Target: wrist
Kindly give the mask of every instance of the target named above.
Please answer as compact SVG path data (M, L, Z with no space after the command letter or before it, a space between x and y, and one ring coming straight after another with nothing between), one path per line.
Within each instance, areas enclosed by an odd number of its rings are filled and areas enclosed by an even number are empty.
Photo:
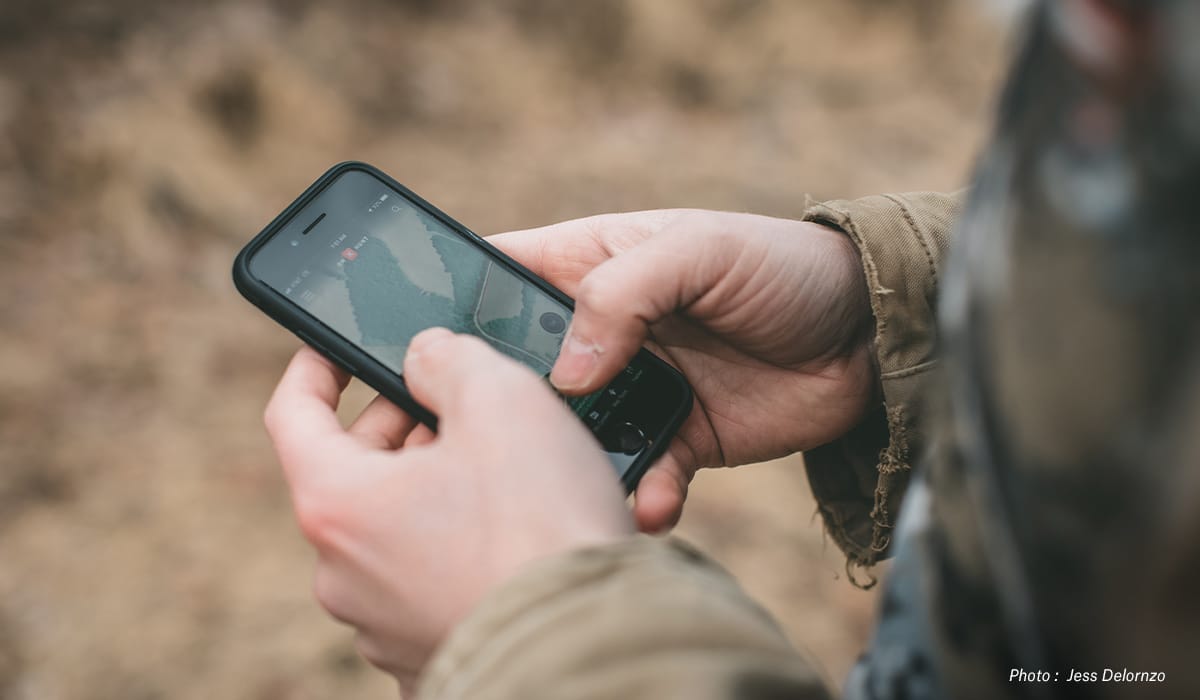
M833 341L826 353L808 366L808 370L834 380L836 398L841 407L838 434L824 436L825 440L836 439L864 420L870 407L882 400L882 385L876 346L877 324L873 310L864 259L854 239L839 227L830 223L808 221L803 223L809 238L819 241L823 267L830 281L824 292L832 300L826 312L836 325L836 330L829 334Z
M850 354L859 365L861 371L870 377L869 385L868 406L882 399L881 375L877 356L877 321L872 308L866 273L864 267L861 253L851 237L839 229L830 228L839 234L843 256L843 262L851 271L846 295L850 315L854 320L852 337L850 343Z

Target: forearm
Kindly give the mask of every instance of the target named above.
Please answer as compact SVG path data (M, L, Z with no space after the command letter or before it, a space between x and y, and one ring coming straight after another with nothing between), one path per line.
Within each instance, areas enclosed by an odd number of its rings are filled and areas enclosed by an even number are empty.
M733 578L698 553L676 542L641 537L620 543L555 557L531 566L489 596L453 633L427 668L420 685L420 699L553 697L562 699L682 697L704 699L789 697L829 698L821 678L796 653L772 619L740 590Z

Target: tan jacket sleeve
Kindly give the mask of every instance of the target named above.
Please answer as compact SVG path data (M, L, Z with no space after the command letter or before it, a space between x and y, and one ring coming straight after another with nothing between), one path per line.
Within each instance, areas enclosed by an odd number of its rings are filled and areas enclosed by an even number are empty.
M642 536L617 544L574 552L534 564L490 594L454 632L430 662L419 684L418 697L424 700L449 700L554 698L558 700L680 698L691 700L794 698L830 698L822 678L797 653L768 614L748 598L729 575L699 553L679 542Z
M936 361L936 302L939 274L953 226L960 213L964 192L952 194L922 193L874 196L851 201L832 201L809 207L803 218L835 227L849 235L860 251L875 321L874 352L881 379L882 403L858 426L843 438L804 454L811 487L830 536L845 553L851 565L869 566L886 555L913 461L920 449L920 404Z
M534 564L491 593L451 635L427 666L417 693L424 700L473 700L477 698L549 698L579 700L595 698L683 698L703 700L831 697L815 667L801 658L766 612L749 599L730 576L706 558L679 542L640 537L617 544L569 553ZM852 202L830 202L809 208L805 218L834 226L848 233L860 250L876 324L874 347L881 375L883 400L869 418L843 439L805 454L810 479L828 530L853 564L871 565L885 552L919 439L915 431L919 396L934 364L934 308L939 267L960 202L955 195L915 194L872 197Z

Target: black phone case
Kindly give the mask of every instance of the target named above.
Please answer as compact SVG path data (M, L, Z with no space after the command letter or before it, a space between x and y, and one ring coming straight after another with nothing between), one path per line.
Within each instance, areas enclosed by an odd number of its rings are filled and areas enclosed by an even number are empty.
M574 304L572 299L470 230L377 168L362 162L348 161L333 166L309 187L240 251L233 265L233 280L238 291L248 300L299 338L346 371L360 379L414 417L436 431L437 417L414 400L407 390L402 376L389 369L251 274L248 262L261 246L287 224L298 212L339 175L349 170L363 170L393 188L408 200L448 226L486 254L502 262L521 277L573 310ZM680 385L684 399L660 435L651 436L651 446L626 471L622 478L626 490L631 493L646 470L662 453L692 408L693 393L685 378L673 367L644 348L638 352L640 359L663 370Z

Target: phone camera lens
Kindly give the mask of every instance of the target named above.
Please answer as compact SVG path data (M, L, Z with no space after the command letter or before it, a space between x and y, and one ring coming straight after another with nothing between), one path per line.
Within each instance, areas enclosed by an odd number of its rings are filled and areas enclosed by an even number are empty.
M554 312L546 312L541 315L539 321L543 329L549 333L554 334L558 334L563 332L566 326L566 321L562 316Z

